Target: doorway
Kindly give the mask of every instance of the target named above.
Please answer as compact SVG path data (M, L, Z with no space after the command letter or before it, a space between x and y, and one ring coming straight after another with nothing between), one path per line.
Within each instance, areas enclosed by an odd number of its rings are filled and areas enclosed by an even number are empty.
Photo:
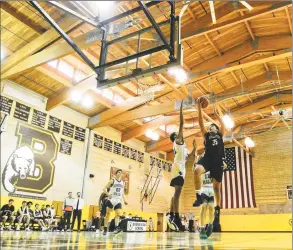
M157 232L163 232L164 218L164 214L162 213L157 213Z

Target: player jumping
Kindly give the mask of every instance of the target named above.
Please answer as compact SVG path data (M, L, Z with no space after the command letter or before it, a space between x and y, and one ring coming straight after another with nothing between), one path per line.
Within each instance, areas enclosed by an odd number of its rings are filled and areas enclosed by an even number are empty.
M201 175L206 172L210 170L210 177L212 178L213 188L214 193L216 202L215 213L215 222L219 221L220 212L221 194L221 185L223 173L224 165L225 165L224 160L225 156L224 147L223 136L225 132L224 124L215 109L214 112L221 125L220 127L214 123L210 125L208 131L206 131L203 120L202 110L200 98L198 102L198 107L199 123L202 135L205 141L204 142L205 151L203 155L197 163L194 168L194 182L196 193L196 199L192 206L200 206L202 202L201 195Z
M116 171L115 176L107 185L104 189L104 193L108 196L108 199L106 203L107 211L106 209L106 214L104 222L104 230L103 235L107 235L107 228L109 221L111 213L114 208L115 214L115 228L116 226L114 233L118 233L122 231L122 229L118 227L120 218L121 214L122 215L121 211L122 207L122 198L126 206L128 204L125 198L124 191L124 184L122 180L122 170L120 169ZM110 188L110 189L109 193L107 190Z

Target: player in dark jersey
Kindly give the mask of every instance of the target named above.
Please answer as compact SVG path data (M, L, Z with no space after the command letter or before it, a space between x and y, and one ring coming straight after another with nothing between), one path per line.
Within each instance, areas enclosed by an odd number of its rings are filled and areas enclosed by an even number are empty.
M99 201L100 217L98 224L98 230L97 228L96 233L100 233L99 232L104 230L104 219L106 215L106 209L107 211L106 202L108 200L108 196L103 192L102 193L100 196ZM111 189L107 189L108 193L110 190Z
M214 112L220 123L220 127L214 123L210 125L210 126L207 132L205 128L203 120L201 103L198 101L198 107L199 123L201 130L202 135L205 141L204 142L205 151L203 155L195 165L194 170L194 183L196 191L196 199L192 206L196 207L201 205L201 191L200 193L201 185L201 175L206 172L210 171L210 176L213 182L213 187L215 198L216 203L215 212L215 220L219 219L221 196L221 185L223 173L224 165L225 165L224 160L225 157L224 148L223 136L225 132L224 124L215 109Z

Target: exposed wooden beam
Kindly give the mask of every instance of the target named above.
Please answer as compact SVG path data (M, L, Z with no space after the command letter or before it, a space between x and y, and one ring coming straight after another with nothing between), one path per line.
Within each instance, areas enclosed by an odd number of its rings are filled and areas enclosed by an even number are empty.
M64 91L58 95L52 98L48 99L46 109L48 111L54 108L55 107L60 105L64 103L71 98L71 93L74 91L79 91L83 93L84 92L90 89L96 88L97 84L96 76L97 75L93 74L82 80L83 81L79 82L83 84L77 84L75 85L71 88Z
M211 40L208 34L205 34L205 36L208 41L213 48L219 56L221 56L221 52L219 50Z
M212 25L212 19L210 14L208 14L198 19L197 18L197 22L192 22L189 24L182 27L181 32L181 41L184 41L188 39L192 38L195 33L196 30L200 30ZM219 19L227 15L236 10L232 4L230 3L228 3L216 9L217 17Z
M187 8L187 10L189 14L194 21L198 20L197 19L193 13L191 9L190 4Z
M141 119L141 118L154 116L162 114L166 114L172 112L175 108L174 103L165 105L160 104L160 106L144 106L118 115L115 117L106 121L101 124L97 124L97 127L109 125L111 125L127 121L130 121L134 119Z
M282 94L278 95L275 95L268 98L257 101L245 107L239 108L237 108L237 110L231 112L235 113L239 113L248 112L251 110L255 110L266 107L270 105L275 105L276 103L285 102L291 102L292 100L292 95L290 94Z
M100 124L97 124L98 127L102 126L111 125L133 120L134 119L140 119L146 117L154 116L158 115L167 114L173 112L175 108L174 103L166 105L164 105L160 104L159 109L158 106L152 106L150 107L146 106L135 109L132 110L119 115ZM247 80L246 87L248 90L249 86L254 86L254 84L262 84L256 79L262 79L260 78L256 78L248 81ZM270 104L266 104L260 107L258 106L260 105L255 105L256 107L252 106L252 110L257 109L268 105ZM284 98L284 95L280 95L280 99L278 100L282 101L289 100ZM275 101L269 102L275 105L276 101L276 96L271 98ZM265 80L265 82L269 80L264 75L263 78L261 78ZM263 100L259 102L261 103L266 100ZM237 86L237 88L242 88L239 86ZM246 108L247 107L243 108L245 110ZM229 89L225 90L228 91Z
M240 113L248 112L251 110L259 110L260 113L265 114L271 112L271 108L270 105L273 105L283 101L288 101L291 97L292 99L292 95L288 94L281 94L279 98L278 95L272 96L266 99L261 100L257 102L256 102L252 105L247 106L248 109L239 108L232 111L231 113L232 117L237 114ZM167 151L171 150L173 146L171 142L167 140L169 138L161 140L155 143L151 143L147 144L147 152L163 151ZM206 119L211 122L216 123L214 115L209 115L205 113L203 113L205 119ZM239 130L243 124L239 124L233 131L233 133L239 132L241 130ZM189 134L188 133L188 137L196 136L201 133L194 132ZM192 122L192 119L186 119L185 122L187 123ZM282 105L279 107L285 108L290 104L286 105ZM220 109L219 111L221 116L223 115L222 111ZM240 116L243 117L247 116L247 114L244 114ZM236 117L239 118L241 117Z
M249 21L244 21L246 27L252 39L255 40L255 37L253 32L251 28L249 23L247 22ZM240 11L241 16L245 16L244 15L243 11Z
M225 54L220 57L215 57L200 64L192 67L190 69L198 74L209 73L217 71L223 72L227 72L229 67L229 71L235 70L236 66L241 67L241 58L257 51L269 51L287 49L291 49L292 43L292 36L276 36L274 37L261 37L257 39L257 44L252 43L251 41L247 41L242 44L235 47L226 52ZM261 60L252 60L251 62L246 62L251 66L257 64ZM271 54L278 56L279 54L276 52ZM269 60L265 57L263 60L265 62ZM236 63L230 63L234 61ZM230 68L235 65L232 69ZM289 53L289 50L286 52Z
M121 84L119 84L118 87L120 89L126 93L130 96L133 97L138 96L134 93L129 89L123 85Z
M265 83L269 81L274 81L279 79L282 80L288 80L292 79L292 75L291 72L287 71L283 72L279 72L279 78L276 72L266 72L266 73L253 78L246 81L242 82L242 87L240 84L241 84L238 80L235 74L234 74L239 84L226 90L219 93L229 94L234 93L235 93L239 91L249 91L253 89L257 86L261 84Z
M264 66L267 72L269 71L269 68L266 62L265 61Z
M187 40L188 39L206 34L211 32L230 27L243 22L248 21L253 19L276 11L281 10L292 4L292 2L290 1L282 1L284 2L279 2L267 8L253 12L244 16L238 17L231 20L225 21L215 25L206 27L208 26L206 25L211 25L211 19L203 21L202 23L200 19L198 19L198 23L197 27L193 22L192 24L182 28L182 36L181 41ZM235 9L230 2L230 4L229 5L225 5L226 11L221 8L225 7L219 8L217 10L217 16L219 19L219 15L224 14L224 16L231 13L231 12L236 10Z
M288 22L288 23L290 30L292 36L292 21L289 14L288 7L285 8L286 15Z
M26 58L6 72L0 76L2 80L22 72L41 65L53 60L66 56L74 52L74 51L71 46L70 46L65 42L61 42L63 43L59 43L52 45L52 46L41 51ZM80 49L84 49L94 44L95 43L86 43L87 38L88 34L86 33L72 39Z
M122 134L122 142L124 142L133 138L138 137L146 133L147 130L149 129L153 130L159 128L159 126L169 124L173 122L178 121L179 116L163 116L146 123L141 126L131 130Z
M26 26L35 32L40 35L46 31L46 29L45 29L36 23L27 16L20 12L14 7L7 2L2 1L0 4L0 8L2 9L9 14Z
M94 116L89 119L89 126L91 129L103 126L105 126L112 122L118 117L122 115L127 111L145 103L145 99L139 96L127 100L119 104L119 106L114 107L100 114ZM134 120L139 119L139 118L132 117L128 120ZM154 108L158 109L158 107L156 106L152 106L148 108ZM164 92L160 94L163 95L167 92ZM116 121L113 122L116 123Z
M50 68L50 66L48 66L42 65L44 66L37 67L36 70L55 80L67 87L72 87L72 79L68 79L68 78L63 76L60 74L55 70Z
M173 147L173 143L171 142L170 138L166 138L161 140L160 141L148 143L146 147L146 152L150 152L163 151L167 148ZM183 134L184 134L185 142L188 137L189 137L197 135L200 133L199 130L193 131L195 130L185 130Z
M5 73L7 71L26 58L42 48L59 37L59 34L54 30L56 29L52 28L42 34L18 50L8 58L3 61L1 67L1 74ZM70 16L69 17L60 22L59 25L65 32L70 30L82 22L79 20L75 20L77 19Z
M187 88L185 84L181 84L180 86L182 91L186 97L189 96L189 93Z
M186 95L177 89L173 83L171 82L165 77L161 74L158 74L158 76L161 80L162 81L165 83L170 87L176 92L176 95L178 99L181 99L186 97Z

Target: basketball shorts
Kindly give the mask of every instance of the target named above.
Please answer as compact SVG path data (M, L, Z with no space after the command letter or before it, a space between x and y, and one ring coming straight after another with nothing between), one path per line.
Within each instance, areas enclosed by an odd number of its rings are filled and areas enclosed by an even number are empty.
M223 168L224 166L223 161L220 157L216 158L212 158L208 156L205 155L204 157L200 158L200 160L196 163L200 165L201 165L205 168L206 172L210 171L210 177L215 179L216 181L221 183L222 182L223 172Z
M201 190L201 199L202 203L207 202L205 203L210 203L214 202L214 196L213 187L209 186L210 187L202 187Z
M107 201L105 201L102 205L100 212L101 217L102 216L106 216L107 205Z
M170 186L174 187L177 186L183 186L184 184L184 178L182 176L178 176L174 178L173 178L170 183Z
M119 209L123 208L122 207L121 199L108 199L106 203L106 207L109 207L111 209L115 209L113 210Z
M170 184L170 186L183 186L184 184L185 173L186 173L185 167L185 163L181 162L174 162L172 166L172 178Z

